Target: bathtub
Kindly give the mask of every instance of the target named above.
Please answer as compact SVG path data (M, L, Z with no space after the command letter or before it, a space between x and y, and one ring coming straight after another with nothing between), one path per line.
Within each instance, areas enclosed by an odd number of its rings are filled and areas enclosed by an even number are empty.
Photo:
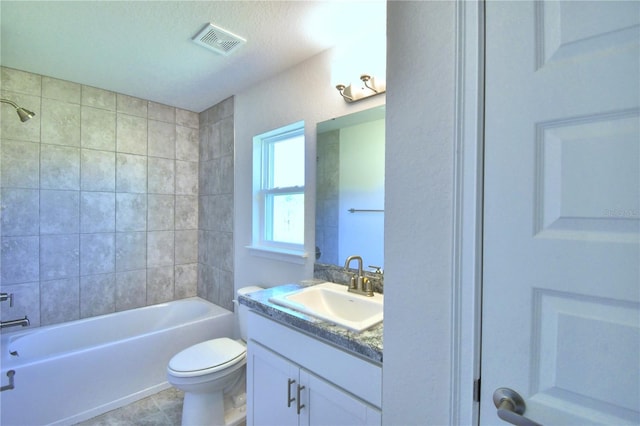
M13 369L14 388L0 392L0 422L3 426L26 425L69 425L85 420L170 387L166 379L166 367L171 357L181 350L198 342L219 337L233 337L233 313L223 308L199 298L189 298L162 304L54 325L3 334L1 338L0 385L4 387L10 383L7 373Z

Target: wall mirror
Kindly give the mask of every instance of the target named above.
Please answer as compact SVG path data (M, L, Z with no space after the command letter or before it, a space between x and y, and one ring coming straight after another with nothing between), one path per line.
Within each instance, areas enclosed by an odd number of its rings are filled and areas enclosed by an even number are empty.
M360 255L363 259L365 268L370 265L384 268L384 184L385 132L385 105L322 122L317 124L316 235L316 263L342 266L349 255Z

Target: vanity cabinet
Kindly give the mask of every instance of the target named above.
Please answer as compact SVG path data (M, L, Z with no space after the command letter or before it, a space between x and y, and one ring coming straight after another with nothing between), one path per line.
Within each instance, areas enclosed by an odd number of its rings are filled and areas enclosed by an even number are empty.
M255 313L249 313L249 328L247 374L247 425L309 426L322 425L363 425L372 426L381 424L381 366Z

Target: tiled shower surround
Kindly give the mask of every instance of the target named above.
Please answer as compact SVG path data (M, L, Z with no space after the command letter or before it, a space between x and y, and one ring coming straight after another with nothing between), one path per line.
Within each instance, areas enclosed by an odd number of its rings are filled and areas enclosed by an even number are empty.
M1 96L35 112L37 116L22 124L11 106L2 103L0 130L1 243L0 284L2 291L14 294L14 306L10 308L6 302L1 306L2 320L16 319L27 315L33 326L53 324L198 295L218 303L220 281L198 283L198 225L201 221L199 205L199 164L202 148L210 145L210 137L201 131L197 113L79 84L6 68L1 68ZM200 116L208 118L215 107Z
M233 258L234 247L233 242L233 222L234 204L233 200L234 182L234 98L229 98L200 114L200 148L199 195L198 295L228 309L233 310L234 289Z
M316 220L316 262L323 264L330 264L337 265L341 262L338 259L339 231L339 177L340 155L340 130L333 130L318 134L317 153L317 167Z

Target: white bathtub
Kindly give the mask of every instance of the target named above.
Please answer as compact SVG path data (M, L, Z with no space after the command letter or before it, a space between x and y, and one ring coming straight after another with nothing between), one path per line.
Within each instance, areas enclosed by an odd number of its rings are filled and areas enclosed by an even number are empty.
M223 308L199 298L190 298L182 300L60 324L4 334L1 338L0 385L5 386L10 382L6 372L13 370L15 388L0 392L0 424L4 426L25 425L69 425L85 420L170 387L166 379L166 367L171 357L181 350L198 342L219 337L233 337L233 313Z

